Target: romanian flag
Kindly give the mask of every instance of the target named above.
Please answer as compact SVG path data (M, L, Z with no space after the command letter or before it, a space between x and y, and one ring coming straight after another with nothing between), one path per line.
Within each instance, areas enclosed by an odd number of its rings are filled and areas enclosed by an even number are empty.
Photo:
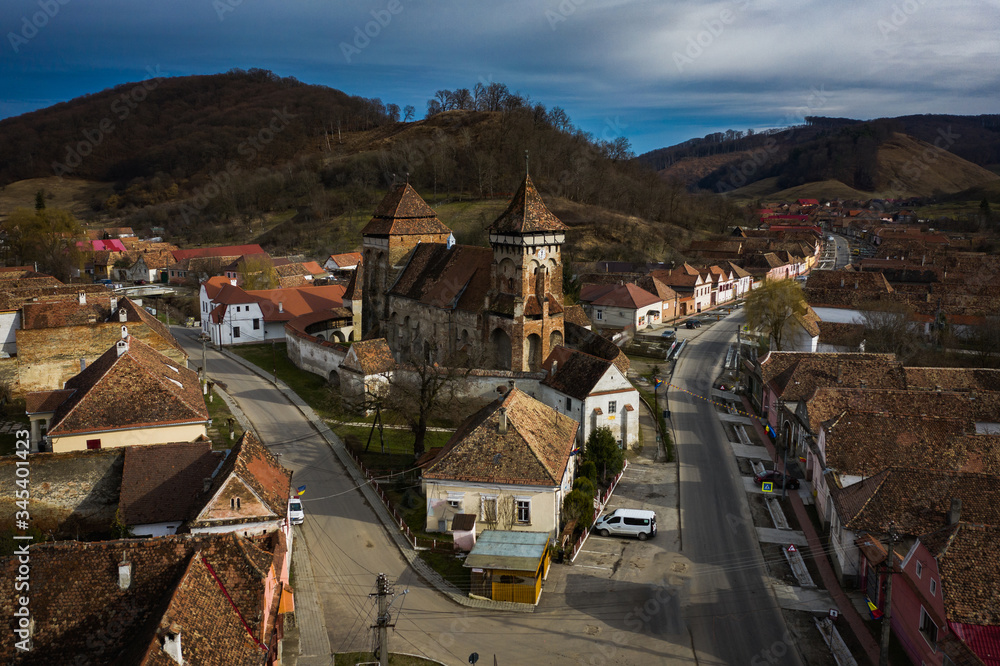
M868 606L870 615L873 620L878 620L882 618L883 614L871 600L866 597L866 601Z
M571 455L577 455L582 454L582 450L580 447L576 447L571 451Z
M302 485L297 488L297 495L300 496L304 494L306 490L306 485Z
M660 387L663 383L663 381L659 379L654 379L654 390L659 389Z

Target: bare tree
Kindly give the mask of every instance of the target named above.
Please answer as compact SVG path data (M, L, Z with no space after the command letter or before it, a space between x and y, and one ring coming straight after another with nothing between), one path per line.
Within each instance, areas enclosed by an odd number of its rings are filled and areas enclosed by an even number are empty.
M915 357L920 348L922 335L918 323L913 320L913 308L907 304L895 301L870 301L860 305L861 323L864 328L865 352L894 353L900 362L907 363Z
M516 523L517 516L515 498L509 494L502 492L498 487L496 496L488 497L481 495L480 500L480 515L488 530L510 530Z
M391 103L386 106L386 111L387 117L390 122L398 122L400 118L400 108L397 104Z
M750 292L746 300L745 309L748 326L766 335L774 344L773 349L781 351L786 338L795 322L796 316L805 312L806 308L805 300L801 287L797 281L789 279L767 280L764 285Z
M415 114L415 107L411 105L406 105L403 109L404 118L403 116L404 122L408 122L412 120Z

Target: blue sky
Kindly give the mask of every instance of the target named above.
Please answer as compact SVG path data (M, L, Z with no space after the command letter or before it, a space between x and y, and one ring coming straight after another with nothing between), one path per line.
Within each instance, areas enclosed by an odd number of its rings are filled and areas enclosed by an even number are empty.
M629 0L495 0L489 3L452 0L385 0L341 2L330 0L170 0L154 3L123 0L5 0L0 7L0 118L16 115L147 76L149 70L172 76L215 73L234 68L259 67L354 94L416 107L421 117L436 89L472 88L477 81L498 81L549 106L563 106L576 126L609 139L624 133L640 153L719 130L791 125L807 114L866 118L924 113L1000 113L1000 0L781 0L727 0L720 2Z

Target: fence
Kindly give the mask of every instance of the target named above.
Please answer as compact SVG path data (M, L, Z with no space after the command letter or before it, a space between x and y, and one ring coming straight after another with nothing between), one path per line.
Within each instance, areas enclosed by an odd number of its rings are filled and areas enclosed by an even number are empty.
M345 447L359 469L365 476L369 484L381 500L403 534L415 551L429 551L450 554L454 552L453 542L445 540L429 539L415 536L405 521L382 488L377 476L371 470L366 467L358 455L349 447Z
M573 546L570 558L570 561L574 561L580 550L587 539L594 524L606 505L618 484L628 466L628 460L625 458L623 468L619 474L615 477L607 490L603 492L599 492L598 497L594 500L599 504L595 507L593 516L586 526L581 536Z

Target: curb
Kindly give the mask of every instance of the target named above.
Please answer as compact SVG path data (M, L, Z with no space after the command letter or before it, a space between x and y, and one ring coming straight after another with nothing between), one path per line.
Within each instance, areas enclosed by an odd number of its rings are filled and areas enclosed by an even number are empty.
M386 529L407 562L427 583L459 605L474 608L529 613L533 613L536 607L529 605L471 599L462 594L458 588L448 582L421 559L402 535L397 524L369 483L360 473L347 451L343 442L287 384L280 380L273 382L273 375L262 371L259 367L223 348L217 351L274 385L291 404L297 408L329 446Z

